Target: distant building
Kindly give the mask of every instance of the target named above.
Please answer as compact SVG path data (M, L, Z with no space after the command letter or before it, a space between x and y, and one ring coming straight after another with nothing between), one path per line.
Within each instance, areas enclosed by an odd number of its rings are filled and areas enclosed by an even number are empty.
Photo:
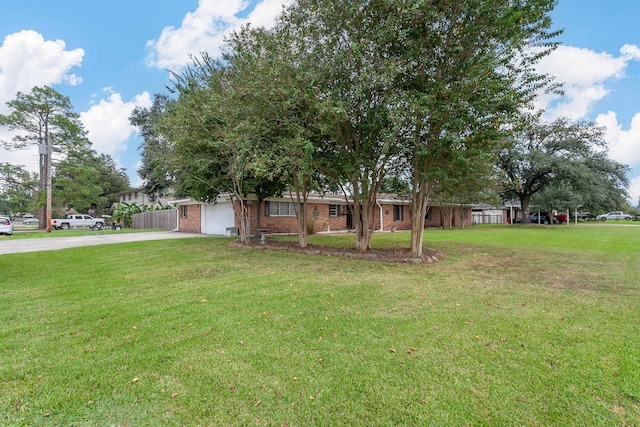
M118 194L119 198L119 202L124 203L130 204L134 203L138 205L145 205L149 206L153 205L158 206L161 204L163 206L167 206L168 202L174 200L173 192L170 190L156 199L155 201L152 201L149 195L145 191L144 187L138 187L140 188L135 188L122 192Z

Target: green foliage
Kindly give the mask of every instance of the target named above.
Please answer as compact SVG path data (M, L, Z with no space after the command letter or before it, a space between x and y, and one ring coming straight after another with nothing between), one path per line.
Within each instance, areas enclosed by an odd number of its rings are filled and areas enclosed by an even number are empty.
M6 116L0 116L0 124L15 132L11 141L4 141L3 145L10 149L21 149L29 145L41 144L49 140L52 147L52 153L40 154L40 165L46 164L49 155L54 168L52 172L53 192L53 207L61 212L66 208L73 208L81 212L86 212L91 209L103 211L109 208L111 203L117 201L117 193L125 190L130 186L124 171L118 168L112 158L107 155L98 155L92 148L82 124L68 97L62 95L50 87L34 87L28 95L18 91L14 100L7 103L11 113ZM46 181L45 171L41 167L38 185L38 194L32 198L41 208L40 217L45 219ZM26 200L16 197L11 203L24 206ZM25 181L20 185L28 187L34 181L24 176ZM41 221L40 226L45 227L45 221Z
M382 180L380 191L381 193L394 194L408 195L410 192L410 186L408 182L400 177L396 176L389 176Z
M15 213L23 213L30 212L36 208L36 200L38 180L36 175L28 172L21 166L17 166L7 163L0 163L0 213L7 215Z
M318 116L314 152L314 167L350 197L357 238L356 246L362 251L370 248L376 197L386 176L399 167L401 148L394 130L390 106L395 103L393 77L398 72L381 42L381 37L394 29L386 26L386 10L377 2L370 3L330 1L300 1L285 14L283 29L294 35L293 42L299 52L297 57L311 86L307 90Z
M52 140L54 150L64 152L64 148L73 142L74 138L81 132L82 125L79 120L79 115L73 111L73 107L69 98L62 95L50 87L35 87L27 94L21 92L17 93L14 100L7 102L7 105L11 111L9 115L0 115L0 125L4 126L13 131L19 131L12 136L12 141L3 141L4 147L10 149L21 149L29 145L37 145L43 142L48 131Z
M124 202L119 202L114 212L112 220L114 223L118 223L125 227L130 227L132 224L132 219L133 215L149 211L173 209L169 206L164 206L160 203L157 205L147 205L145 204L139 205L135 202L130 203Z
M607 143L603 138L604 130L592 123L583 122L573 123L564 117L549 123L536 122L513 135L513 140L498 156L498 165L503 173L503 197L508 200L518 199L527 218L530 202L541 208L563 210L580 208L592 212L615 209L624 203L628 181L626 177L627 166L609 159L606 153Z
M172 90L177 96L158 125L162 139L174 143L178 192L211 202L224 192L239 200L265 182L285 184L303 199L309 190L317 188L322 178L351 197L358 249L369 250L376 197L387 176L410 180L414 217L412 249L417 257L422 249L421 239L428 199L433 190L450 193L458 185L496 180L487 158L501 148L506 131L520 126L523 108L529 107L539 90L558 90L550 77L535 72L536 63L555 48L558 32L552 31L549 14L557 2L550 0L506 2L502 0L388 1L299 0L284 11L271 31L246 27L231 35L225 46L223 61L214 61L205 53L180 75L175 75ZM136 117L149 130L145 148L151 159L164 158L151 147L158 142L153 111ZM466 185L464 198L469 201L474 194L486 198L480 189ZM299 218L301 246L305 231L304 214ZM160 168L160 183L167 169Z
M417 257L422 247L421 239L427 205L432 191L442 186L444 178L456 175L463 179L462 172L476 173L473 163L485 153L493 153L501 142L501 135L518 124L522 109L530 105L538 90L555 88L551 78L535 72L535 64L557 46L552 40L558 33L550 30L551 22L549 15L556 2L552 0L545 1L505 2L501 0L449 0L440 2L418 1L404 7L390 8L387 20L393 30L386 33L387 51L398 69L397 82L396 124L405 144L405 154L412 186L413 231L412 250ZM485 176L492 176L484 166ZM457 169L460 164L472 166Z
M128 178L123 170L118 168L111 157L103 154L99 155L92 149L87 141L83 146L77 145L68 152L67 156L56 165L53 181L54 191L54 198L59 205L77 210L79 212L86 212L90 210L105 212L109 210L112 204L118 201L118 193L127 190L129 186Z
M141 164L138 174L144 181L145 191L152 201L167 190L176 186L176 160L174 154L174 144L169 140L163 137L160 125L166 113L171 100L168 96L156 94L151 109L136 107L132 113L130 123L138 128L143 139L140 147L141 159Z

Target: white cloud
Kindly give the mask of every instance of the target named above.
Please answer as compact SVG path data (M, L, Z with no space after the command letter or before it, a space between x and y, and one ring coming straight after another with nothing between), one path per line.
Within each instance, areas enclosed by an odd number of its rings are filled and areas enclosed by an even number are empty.
M45 40L42 35L35 31L29 30L24 30L6 36L0 46L0 114L10 113L6 103L14 99L17 92L29 93L34 86L45 86L63 83L73 85L81 83L81 78L70 72L72 68L81 66L84 55L84 49L67 50L64 40ZM0 161L24 166L28 171L37 172L38 168L38 149L34 145L23 150L11 151L0 148ZM9 142L13 135L5 129L0 129L0 141Z
M637 113L632 119L629 130L623 130L622 125L618 123L616 112L609 111L608 113L599 115L595 121L598 125L606 127L606 132L605 136L606 140L609 144L609 157L619 162L632 165L640 162L640 113Z
M640 205L640 175L630 180L629 194L629 198L631 206L636 206Z
M147 61L150 66L178 71L190 63L190 55L198 56L201 52L207 52L214 57L218 57L226 35L248 23L257 26L269 27L273 25L277 16L282 10L282 6L290 4L293 0L266 0L260 1L246 19L238 18L239 14L247 9L249 2L241 0L199 0L198 8L194 11L186 14L179 29L171 26L164 28L158 39L148 41L147 47L150 51Z
M286 6L292 3L292 1L272 0L263 0L262 2L258 3L248 17L247 21L256 27L263 27L268 28L274 25L276 19L282 11L284 6Z
M73 85L81 84L81 78L70 72L72 68L81 66L84 54L84 49L66 50L65 42L61 40L45 40L41 34L32 30L24 30L6 36L0 48L0 113L7 113L5 103L15 98L17 91L28 92L35 86L43 86L63 83Z
M538 70L556 77L557 81L564 84L565 95L562 97L558 95L544 95L539 98L537 107L547 110L547 117L551 118L564 116L574 120L584 118L596 102L604 98L609 92L605 83L609 80L623 77L628 61L640 59L640 48L633 45L624 45L620 50L621 56L615 57L605 52L599 53L589 49L566 46L561 46L540 62Z
M129 117L135 107L150 108L152 105L152 100L148 91L138 95L126 103L122 98L121 94L113 92L110 88L104 90L108 96L96 102L86 111L80 113L80 119L88 133L88 137L92 144L92 148L98 152L110 155L118 164L122 164L120 157L127 149L127 144L132 137L136 135L137 129L129 123ZM12 151L0 148L0 162L6 162L18 165L22 165L31 172L38 172L38 148L34 145L22 150ZM11 141L12 134L0 127L0 141Z
M640 60L640 47L633 45L629 44L625 44L620 50L620 51L623 55L629 59Z
M137 173L134 175L129 177L131 181L130 183L133 188L137 188L142 186L144 185L144 181ZM139 159L131 169L133 171L138 171L142 166L142 161Z
M35 146L31 146L24 149L15 151L10 151L0 147L0 162L23 166L27 170L31 172L38 172L39 162L38 148ZM0 127L0 141L4 141L6 142L11 141L12 133Z
M128 139L134 135L137 129L130 124L129 117L135 107L151 108L152 102L148 91L138 95L130 101L125 102L119 93L113 93L107 88L109 95L106 99L102 99L90 107L87 111L80 113L80 119L84 125L94 149L98 152L110 155L118 162L120 154L126 150Z

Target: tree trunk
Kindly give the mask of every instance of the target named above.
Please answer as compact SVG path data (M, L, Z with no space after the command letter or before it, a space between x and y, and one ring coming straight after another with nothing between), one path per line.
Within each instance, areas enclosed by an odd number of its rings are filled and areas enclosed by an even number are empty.
M349 204L353 213L353 219L356 232L356 250L360 252L365 252L371 249L371 241L373 233L374 219L375 210L376 206L375 201L372 201L370 196L368 196Z
M308 244L307 243L307 227L306 204L307 197L306 192L301 196L300 190L295 192L296 195L294 203L298 226L298 240L300 248L306 248Z
M247 207L245 202L242 198L238 198L236 202L232 201L237 222L239 226L239 236L241 243L246 244L248 240L247 214Z
M423 252L423 239L425 220L428 205L429 187L427 183L422 179L412 191L411 214L412 225L411 234L411 258L422 258Z
M530 203L531 195L527 194L521 194L520 196L520 200L523 218L522 216L522 223L525 224L529 222L530 214Z
M452 229L452 220L454 209L450 206L445 206L447 207L442 207L441 210L443 214L442 219L442 225L444 229Z

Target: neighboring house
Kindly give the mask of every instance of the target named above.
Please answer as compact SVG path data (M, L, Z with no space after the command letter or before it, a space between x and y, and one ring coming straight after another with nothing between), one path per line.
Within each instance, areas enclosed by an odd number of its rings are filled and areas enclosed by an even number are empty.
M178 231L208 234L229 235L235 232L238 225L231 201L225 197L219 197L216 203L204 203L191 200L179 200L170 203L178 208ZM249 221L248 234L256 234L258 214L260 217L260 229L268 233L298 233L298 228L293 201L289 195L276 198L269 198L258 205L255 198L245 200ZM354 229L353 216L343 196L339 195L330 195L310 194L304 208L307 217L315 221L316 232L325 232L346 231ZM382 194L378 197L373 226L375 231L411 230L410 200L394 195ZM425 227L442 227L445 215L442 207L434 206L429 209L426 216ZM452 222L454 226L471 225L472 221L471 210L454 207L452 213Z
M145 205L149 206L162 204L164 206L166 206L170 200L171 201L175 199L170 191L153 201L145 191L143 187L139 187L122 192L118 194L119 198L119 202L124 202L130 204L135 203L138 205Z

